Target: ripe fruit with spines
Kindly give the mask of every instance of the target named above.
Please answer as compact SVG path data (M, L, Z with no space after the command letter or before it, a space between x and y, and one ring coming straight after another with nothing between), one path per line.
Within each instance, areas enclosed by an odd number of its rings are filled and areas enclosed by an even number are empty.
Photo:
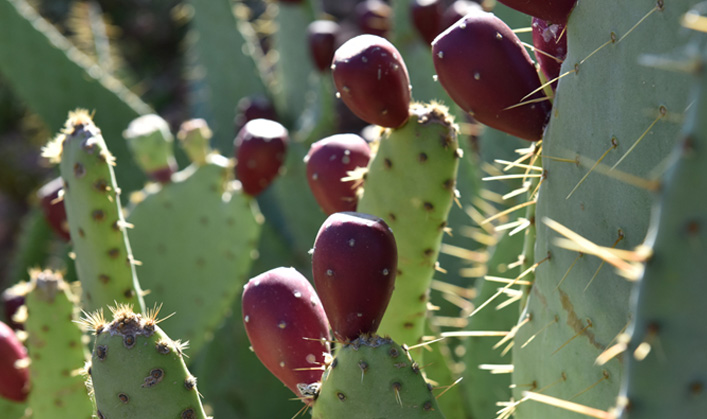
M253 350L262 363L299 398L305 403L310 404L323 372L325 360L329 354L329 324L321 302L309 281L300 273L293 268L280 267L270 270L250 279L244 288L242 298L242 314L245 328Z
M442 28L442 16L444 12L444 3L440 0L415 0L410 3L410 14L413 25L426 44L430 44L440 32Z
M264 119L256 119L247 122L239 132L234 141L236 161L236 176L242 184L244 192L253 197L258 195L268 187L278 174L285 160L289 136L287 129L276 121Z
M307 180L311 191L323 211L328 214L345 211L355 211L358 200L357 190L360 182L355 179L343 180L350 176L349 172L353 171L359 168L366 168L370 159L371 152L368 143L362 138L355 134L336 134L313 143L305 159L307 170Z
M336 339L343 341L350 341L362 334L372 334L376 332L387 307L394 288L398 258L397 248L393 232L381 218L362 213L348 212L339 212L329 216L318 232L312 253L312 269L315 286L323 304Z
M544 128L550 115L551 105L541 91L533 92L541 86L534 64L519 39L507 25L493 14L479 10L470 13L439 35L432 44L434 64L439 81L450 96L464 111L469 112L481 123L527 140L536 141L542 138Z
M559 24L552 24L537 18L532 18L532 31L533 45L535 49L535 56L541 70L548 81L556 79L560 74L561 65L567 54L567 42L566 29L565 25ZM551 85L554 91L556 88L559 80L555 80Z
M540 18L555 24L566 24L571 13L578 0L499 0L500 3L519 11L534 17Z
M0 321L0 396L7 399L18 402L24 401L27 397L30 389L29 374L26 364L28 360L27 351L13 330L6 324Z
M340 98L354 114L368 123L393 128L403 125L409 118L408 109L411 97L411 90L408 72L400 54L393 44L381 37L373 35L360 35L349 40L336 50L332 65L332 75Z
M385 2L381 0L363 0L356 5L355 10L357 24L362 33L369 34L385 38L391 30L392 24L392 16L393 12L391 7Z
M57 177L42 186L37 193L42 211L47 222L52 229L59 237L68 242L70 239L70 234L65 207L63 201L62 191L63 185L63 181L61 177Z
M317 20L308 25L307 32L311 57L320 73L326 72L330 70L331 65L337 45L337 38L341 29L338 23L330 20Z

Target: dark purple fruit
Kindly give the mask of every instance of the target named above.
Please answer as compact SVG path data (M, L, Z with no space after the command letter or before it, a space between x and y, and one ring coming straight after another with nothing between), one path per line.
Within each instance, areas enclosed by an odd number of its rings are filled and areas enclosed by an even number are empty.
M38 190L37 195L40 200L40 205L46 220L54 232L65 241L70 241L70 236L69 227L65 207L63 201L60 197L60 192L63 187L63 181L60 176L47 183Z
M440 29L441 32L454 24L472 11L483 11L481 5L477 2L465 0L457 0L450 4L444 12L442 19L442 26Z
M471 113L481 123L524 139L534 141L541 139L551 108L550 102L545 99L542 91L529 95L541 85L534 63L518 38L504 22L491 13L478 11L472 12L440 34L432 44L433 58L438 79L451 98L464 110Z
M444 10L442 0L413 0L410 5L410 13L412 20L414 26L426 44L430 44L442 30L442 17Z
M26 361L28 357L26 349L9 326L0 321L0 397L19 402L24 401L27 397L29 389L29 372L27 366L20 366L19 364Z
M277 121L278 119L276 111L273 104L266 96L260 95L256 95L252 96L247 96L240 99L236 108L236 117L235 119L236 133L249 121L256 119L267 119Z
M341 341L353 340L361 334L374 334L379 326L392 294L397 270L397 247L392 231L382 219L367 214L351 212L341 212L330 215L320 229L316 237L312 257L312 266L314 282L330 322L335 337Z
M531 16L539 18L548 21L552 23L565 25L572 10L576 4L577 0L499 0L499 2L504 4L509 7Z
M337 37L340 31L340 27L336 22L325 20L318 20L311 23L308 27L308 38L310 50L310 54L314 62L317 69L321 72L325 72L330 69L336 48Z
M409 107L411 95L408 71L399 52L392 44L383 38L372 35L360 35L349 40L336 50L332 66L332 75L340 97L353 113L368 123L393 128L403 125L409 118Z
M355 10L357 24L362 33L374 35L382 37L386 37L392 26L392 8L385 2L378 0L364 0L356 5Z
M307 386L320 381L324 370L325 354L329 354L329 325L320 300L310 282L301 274L293 268L280 267L261 274L253 278L245 285L242 298L242 312L245 328L253 350L262 363L281 381L306 403L311 401L303 391Z
M24 293L20 293L14 286L5 290L0 297L2 301L3 309L7 324L14 330L24 330L24 324L14 321L13 318L18 312L23 305L25 305L25 297Z
M370 149L367 142L357 134L337 134L318 141L312 145L305 159L307 171L307 179L311 190L318 203L325 213L329 214L346 211L355 211L358 202L357 193L357 183L353 180L342 181L348 176L348 172L361 167L367 167L370 157Z
M553 80L560 75L561 66L567 54L567 40L565 26L561 24L551 24L541 19L532 18L532 36L535 49L535 56L540 68L548 81ZM551 85L554 91L556 89L558 81L554 81Z
M256 196L266 189L278 174L284 162L287 145L289 141L288 132L285 127L274 121L263 119L255 119L246 123L237 136L234 142L236 149L236 176L241 181L244 192L251 196Z

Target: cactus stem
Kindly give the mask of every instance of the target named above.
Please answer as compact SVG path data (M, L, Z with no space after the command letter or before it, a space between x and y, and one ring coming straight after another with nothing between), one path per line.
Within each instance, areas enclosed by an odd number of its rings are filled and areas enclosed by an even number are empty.
M611 137L611 145L594 164L590 169L580 180L576 185L570 192L565 199L569 199L579 187L588 177L603 160L608 155L610 151L616 149L618 143L616 137Z
M616 168L636 147L647 135L653 128L657 122L667 115L667 108L662 105L659 108L659 114L655 119L649 126L633 144L619 160L612 166L612 170Z

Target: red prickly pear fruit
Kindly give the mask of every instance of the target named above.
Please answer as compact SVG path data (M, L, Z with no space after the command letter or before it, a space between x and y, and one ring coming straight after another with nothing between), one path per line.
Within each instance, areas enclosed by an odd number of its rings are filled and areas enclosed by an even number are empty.
M28 359L26 350L13 331L7 324L0 322L0 396L13 401L20 402L24 401L27 397L29 389L29 372L27 366L21 364L26 363Z
M444 11L442 0L413 0L410 5L410 14L414 26L426 44L430 44L441 31L442 27L442 18Z
M356 5L355 10L357 24L362 33L379 36L385 38L389 32L392 26L392 8L385 2L378 0L364 0Z
M408 71L398 50L386 39L372 35L359 35L349 40L336 50L332 66L332 73L338 95L354 114L370 124L393 128L403 125L409 119L409 107L411 95Z
M565 58L567 53L567 41L565 25L559 24L552 24L542 19L532 18L532 36L535 49L535 56L540 68L548 81L556 79L560 74L561 65ZM557 80L551 84L553 90L557 89Z
M24 324L17 322L13 319L23 305L25 305L25 295L17 292L17 290L13 287L5 290L0 297L3 306L5 318L9 326L14 330L24 330Z
M321 72L325 72L330 69L336 47L337 37L341 29L338 23L332 21L322 20L317 20L310 23L307 30L310 53L316 68Z
M278 119L274 106L270 100L265 95L254 95L252 96L247 96L240 99L236 108L235 126L237 133L249 121L260 118L277 121Z
M289 139L287 129L277 122L265 119L255 119L247 122L239 132L234 142L236 149L235 155L237 162L235 170L237 178L241 181L244 192L251 196L256 196L266 189L278 174L284 162Z
M472 11L481 11L483 10L480 4L476 2L465 0L457 0L450 4L444 12L442 19L442 26L440 29L441 32L454 24Z
M311 284L303 275L293 268L280 267L261 274L253 278L245 285L242 297L242 313L246 332L253 350L264 366L306 403L311 402L308 386L321 381L326 358L330 352L329 343L330 339L328 322L320 300Z
M491 13L477 11L470 13L439 35L432 44L434 64L438 79L451 98L464 110L471 113L474 118L484 124L521 138L532 141L541 140L545 126L550 114L551 106L541 90L528 95L542 86L533 62L518 38L504 22Z
M374 334L379 326L392 294L397 270L397 248L393 232L382 219L367 214L352 212L342 212L330 215L321 227L316 237L312 257L312 267L315 286L320 296L331 325L334 335L338 340L345 341L353 340L362 334Z
M571 12L576 4L577 0L499 0L499 2L509 7L526 14L557 24L565 25Z
M367 142L357 134L338 134L323 139L312 144L305 160L309 186L316 200L324 212L328 214L347 211L355 211L358 200L355 180L341 180L348 176L348 172L361 167L367 167L370 157L370 149Z
M47 183L38 190L37 195L40 200L40 205L46 220L54 232L65 241L70 241L70 236L69 227L65 207L63 201L60 197L60 192L63 187L63 181L60 176Z

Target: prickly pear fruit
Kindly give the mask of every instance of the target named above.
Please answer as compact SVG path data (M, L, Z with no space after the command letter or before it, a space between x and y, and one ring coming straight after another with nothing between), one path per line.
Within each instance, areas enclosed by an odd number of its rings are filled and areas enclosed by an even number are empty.
M27 362L27 351L14 332L6 323L0 321L0 396L11 400L20 402L26 400L29 389L29 372L27 366L21 364Z
M577 1L578 0L499 0L499 2L504 4L509 7L534 17L540 18L556 24L566 24L569 16Z
M340 26L336 22L327 20L315 20L308 26L307 31L310 53L316 68L323 73L330 69L336 47L337 37L340 31Z
M328 342L330 338L328 321L320 300L309 281L295 269L280 267L261 274L253 278L245 285L242 300L242 312L245 328L254 352L263 364L281 381L306 403L310 402L324 369L323 365L330 351Z
M266 189L278 174L285 160L285 155L289 138L287 129L277 122L265 119L257 119L247 122L238 134L234 142L236 149L235 155L237 160L236 169L236 176L241 181L244 192L251 196L256 196Z
M241 98L236 107L236 114L235 121L236 133L249 121L261 118L277 121L278 117L274 106L271 100L267 97L263 95L253 95ZM327 65L330 66L331 62L331 56Z
M339 340L346 341L355 339L362 334L372 334L376 332L392 295L397 269L397 247L392 231L382 219L363 213L343 212L330 215L320 229L316 237L312 257L312 267L315 286L321 298L335 337Z
M386 37L392 26L392 16L393 12L391 7L386 3L380 0L365 0L356 4L355 11L357 24L361 32L382 37Z
M470 13L439 35L432 44L434 64L439 81L450 96L461 108L470 113L481 123L527 140L534 141L542 138L543 130L550 113L551 106L540 91L526 97L541 86L534 64L518 38L504 22L491 13L476 11Z
M552 24L542 19L532 18L532 32L533 44L535 48L535 56L540 68L548 81L553 80L559 76L562 63L567 55L567 41L565 25L559 24ZM554 81L551 86L555 90L558 82Z
M441 0L413 0L410 4L410 13L413 25L421 36L426 44L430 44L440 32L442 28L442 16L444 12L443 4Z
M370 158L370 149L367 142L357 134L337 134L315 142L311 147L305 159L307 171L307 179L311 190L318 203L325 213L329 214L346 211L355 211L357 203L357 185L355 180L341 180L347 177L349 172L357 168L366 168Z
M60 192L63 187L63 182L61 177L57 177L40 188L37 193L43 213L47 222L55 233L60 237L66 241L70 241L70 235L65 206L60 196Z
M132 121L123 133L125 139L138 165L151 180L165 184L171 180L171 175L178 170L173 150L173 137L168 123L157 114L148 114L139 117Z
M211 153L210 140L213 134L207 123L204 119L192 119L183 122L180 126L177 136L181 147L185 152L190 161L199 167L207 163L207 156Z
M17 315L25 304L24 286L17 284L16 285L3 291L0 298L2 304L6 323L14 330L24 330L24 324L15 320Z
M456 0L450 4L444 12L442 18L442 25L440 29L440 32L448 28L472 11L481 11L483 10L480 4L476 2L467 0Z
M408 109L411 97L409 75L402 57L396 48L384 38L372 35L360 35L349 40L336 50L332 66L332 75L340 97L350 110L360 118L371 124L394 128L403 125L409 118Z

